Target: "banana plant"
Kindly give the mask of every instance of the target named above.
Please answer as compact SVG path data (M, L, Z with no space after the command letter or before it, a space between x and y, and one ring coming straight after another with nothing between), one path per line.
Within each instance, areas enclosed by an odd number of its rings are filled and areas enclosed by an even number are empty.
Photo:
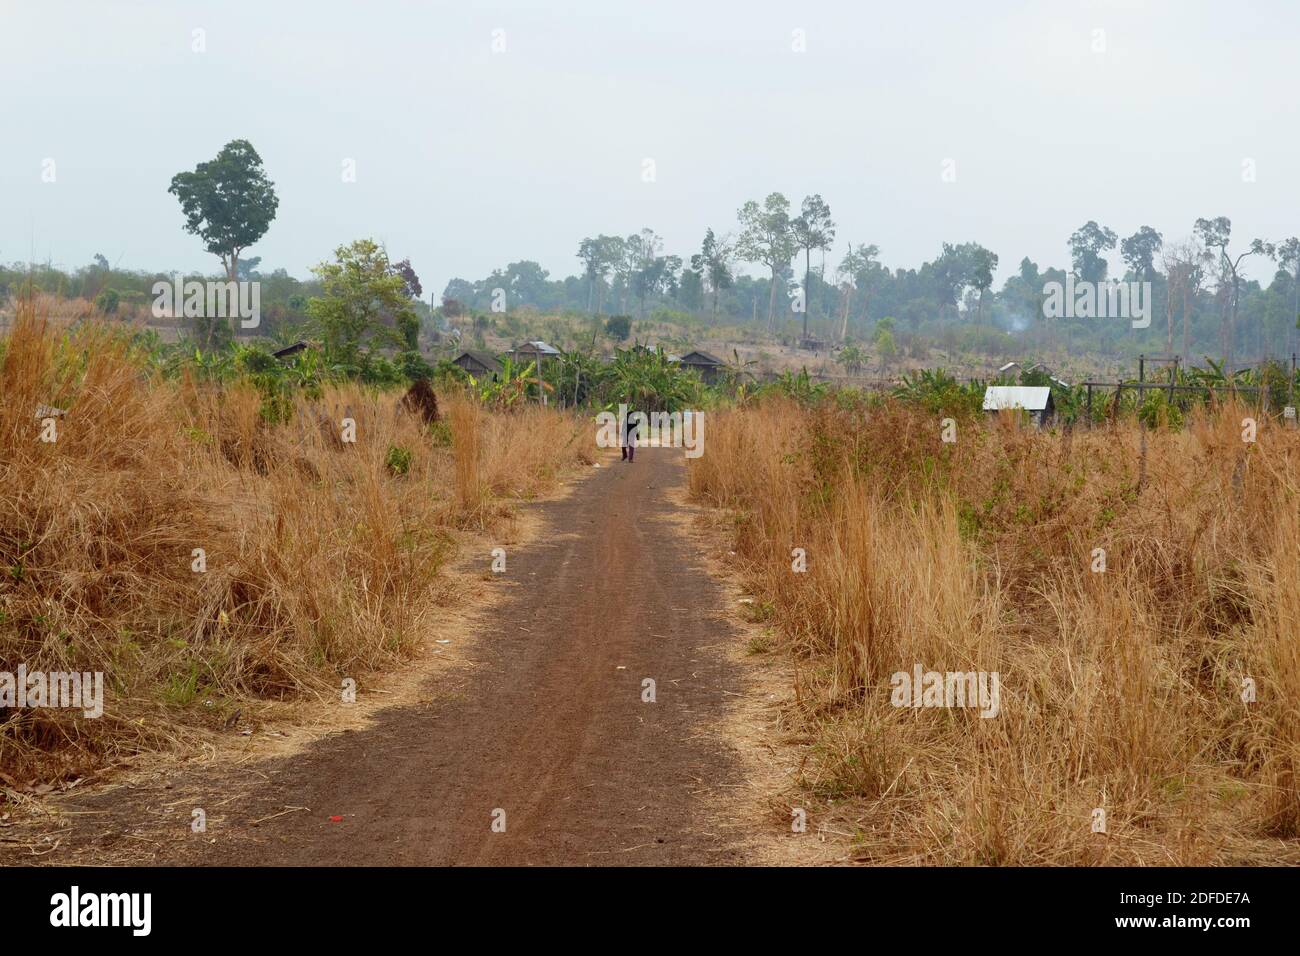
M551 361L542 371L542 377L554 387L557 400L563 406L573 406L585 404L600 387L608 374L608 368L589 350L563 351L558 359Z
M828 392L828 385L824 383L814 383L805 366L796 374L788 370L784 371L777 380L763 387L764 391L773 392L781 394L801 402L809 403L818 400Z
M964 385L944 369L940 368L934 370L920 369L913 375L904 374L900 385L894 388L893 395L902 400L917 403L931 411L966 409L973 412L981 408L986 385L982 379L975 379Z
M205 353L201 348L195 347L190 363L201 379L212 381L222 381L229 377L234 368L232 352L211 349Z
M850 374L858 374L861 370L866 361L867 356L861 348L855 344L851 344L842 348L836 357L836 361L845 367L846 372Z
M501 371L494 380L479 382L471 377L471 381L479 391L479 397L485 404L503 409L518 407L528 400L534 389L540 392L553 392L555 387L537 375L537 362L533 361L524 364L507 355L501 362Z
M743 389L748 384L754 383L757 379L754 369L758 364L756 360L741 360L737 349L732 348L733 356L732 361L725 364L723 372L723 378L726 384L733 390Z
M674 411L687 409L698 403L703 390L702 383L694 376L669 359L661 348L651 350L641 345L625 350L617 350L602 389L607 409L623 402L641 411Z

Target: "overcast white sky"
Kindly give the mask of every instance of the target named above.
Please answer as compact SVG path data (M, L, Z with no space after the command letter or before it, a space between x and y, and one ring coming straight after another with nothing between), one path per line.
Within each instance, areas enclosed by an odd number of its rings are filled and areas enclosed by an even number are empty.
M173 174L212 157L229 139L248 138L260 152L281 199L278 217L250 254L300 276L340 244L370 235L413 263L428 292L521 258L536 259L556 277L579 271L574 254L582 236L654 228L683 259L696 251L706 227L730 232L741 203L779 189L796 204L809 191L823 194L839 228L833 263L851 242L876 242L887 265L913 267L938 253L942 241L979 241L1000 255L999 283L1026 254L1043 265L1067 263L1067 235L1091 218L1125 235L1148 223L1172 239L1188 235L1196 216L1229 216L1238 242L1300 234L1300 3L1280 0L1104 0L841 2L440 2L0 0L0 261L45 259L74 268L100 252L125 268L216 270L217 261L183 230L178 203L165 191ZM356 183L341 182L343 159L356 160ZM941 181L944 159L955 160L956 183ZM40 180L45 159L55 160L56 182ZM492 53L493 30L504 30L505 52ZM642 182L644 159L655 162L656 182ZM205 30L206 52L193 52L195 29ZM1249 264L1250 275L1268 279L1273 266ZM807 52L793 51L795 30L805 31ZM1255 182L1243 182L1244 160L1254 161Z

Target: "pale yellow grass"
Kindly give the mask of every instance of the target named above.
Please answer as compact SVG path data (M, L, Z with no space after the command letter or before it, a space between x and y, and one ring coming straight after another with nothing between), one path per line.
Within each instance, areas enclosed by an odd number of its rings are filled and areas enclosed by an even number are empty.
M810 739L801 790L788 797L813 804L822 824L853 835L854 853L865 861L964 864L1199 864L1297 861L1300 830L1300 498L1295 481L1300 443L1296 433L1266 422L1255 444L1242 443L1240 407L1198 417L1186 432L1148 434L1145 463L1133 424L1066 436L964 420L956 446L941 444L938 420L892 403L866 412L768 402L715 416L705 456L691 465L695 494L736 514L737 544L762 613L779 626L797 666L792 709ZM998 672L1003 689L1000 714L984 720L975 709L893 707L890 676L919 664L926 670ZM792 571L792 548L808 552L808 572ZM1093 572L1096 548L1106 550L1106 572ZM1256 700L1241 700L1252 681Z
M116 755L164 745L176 727L189 722L217 726L244 701L337 697L344 677L359 681L410 656L438 613L435 583L454 543L455 529L500 518L510 495L540 493L582 456L581 423L545 408L505 417L481 412L459 397L451 400L453 440L398 407L400 396L349 385L327 388L318 401L300 401L288 423L268 425L253 386L163 379L130 352L127 334L117 326L88 323L69 329L26 305L0 349L0 669L104 671L107 683L104 717L94 721L60 710L5 711L0 718L0 766L10 780L59 779ZM46 405L68 410L55 421L57 441L43 443L37 408ZM406 472L390 467L390 448L410 452ZM355 422L355 441L347 441L345 418Z

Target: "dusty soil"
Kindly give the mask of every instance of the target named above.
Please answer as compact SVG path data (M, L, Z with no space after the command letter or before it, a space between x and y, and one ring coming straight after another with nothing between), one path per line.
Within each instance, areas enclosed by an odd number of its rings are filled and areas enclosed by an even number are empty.
M647 448L629 465L610 457L567 497L533 506L524 521L540 520L540 529L523 548L507 547L506 572L491 575L486 553L475 585L505 592L435 667L424 667L401 705L377 708L361 726L325 734L288 754L178 768L110 788L61 795L49 803L50 815L7 831L0 862L225 865L656 865L812 862L817 838L791 839L787 807L773 802L772 780L782 775L780 749L767 739L778 708L780 678L745 666L743 626L734 623L735 594L705 567L705 544L683 531L684 469L680 450ZM207 832L191 832L192 809L207 813ZM654 681L654 702L645 701L647 679Z

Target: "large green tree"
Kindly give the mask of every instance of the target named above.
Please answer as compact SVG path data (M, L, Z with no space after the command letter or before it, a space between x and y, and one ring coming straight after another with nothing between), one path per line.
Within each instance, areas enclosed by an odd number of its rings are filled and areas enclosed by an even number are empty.
M709 228L703 241L700 253L691 257L692 268L700 274L706 282L712 297L712 317L717 320L719 295L720 291L731 286L734 278L731 269L731 262L734 252L730 238L726 235L720 239L715 236L713 230Z
M818 193L804 198L802 203L800 215L791 222L791 230L795 246L805 253L803 337L808 338L808 314L812 299L810 257L813 249L824 251L830 248L835 236L835 225L831 219L829 206Z
M865 323L869 318L869 303L872 290L883 281L890 279L889 272L877 260L880 248L873 244L860 244L856 250L850 242L847 253L839 265L837 273L841 280L842 314L840 341L847 342L849 320L851 313L853 292L863 293L862 316Z
M173 177L168 192L177 196L186 219L186 231L201 238L209 252L218 255L230 282L239 278L239 255L266 233L276 214L278 203L273 184L266 176L260 156L249 142L241 139L228 142L213 160L201 163L192 171L178 173Z
M1163 235L1150 226L1142 226L1136 233L1122 240L1120 246L1121 256L1137 279L1141 281L1151 281L1155 274L1154 259L1163 246Z
M646 228L639 233L629 236L625 241L623 250L627 271L627 282L638 300L639 316L644 317L646 295L662 290L666 284L665 272L670 265L660 254L665 243L652 229Z
M334 262L323 262L312 269L321 281L324 295L309 299L307 311L323 343L326 360L364 377L380 349L391 348L413 351L417 345L418 319L406 290L406 279L392 265L385 250L369 238L336 248Z
M1288 275L1292 293L1292 303L1287 340L1290 351L1294 351L1294 330L1300 327L1300 238L1290 237L1279 243L1276 249L1278 264Z
M743 260L764 265L769 269L771 280L769 293L768 328L774 328L775 306L778 280L788 267L795 250L795 240L793 235L788 199L777 191L767 196L762 205L753 200L746 202L738 212L741 229L736 245L736 253Z
M1076 277L1084 281L1097 283L1105 281L1108 268L1104 253L1115 248L1118 238L1117 233L1090 220L1072 234L1069 239L1072 264Z
M970 281L979 294L978 302L977 321L982 323L986 296L993 282L995 272L999 263L999 257L990 250L977 243L970 243L966 249L970 264Z
M596 237L581 240L577 255L584 265L584 275L589 284L588 301L588 310L598 315L601 305L598 290L603 291L604 282L621 259L623 240L619 237L601 234Z
M951 244L944 241L940 255L931 265L931 273L936 296L940 304L941 313L950 310L955 319L958 315L958 307L965 289L972 284L974 264L967 244Z
M1217 254L1220 270L1220 285L1225 288L1227 303L1221 322L1221 345L1230 370L1235 358L1235 344L1241 281L1240 267L1243 260L1251 255L1261 255L1271 258L1275 257L1276 251L1273 245L1260 239L1255 239L1246 250L1234 257L1230 255L1227 248L1231 238L1231 222L1229 218L1220 216L1213 219L1197 218L1194 227L1195 235L1212 255Z

